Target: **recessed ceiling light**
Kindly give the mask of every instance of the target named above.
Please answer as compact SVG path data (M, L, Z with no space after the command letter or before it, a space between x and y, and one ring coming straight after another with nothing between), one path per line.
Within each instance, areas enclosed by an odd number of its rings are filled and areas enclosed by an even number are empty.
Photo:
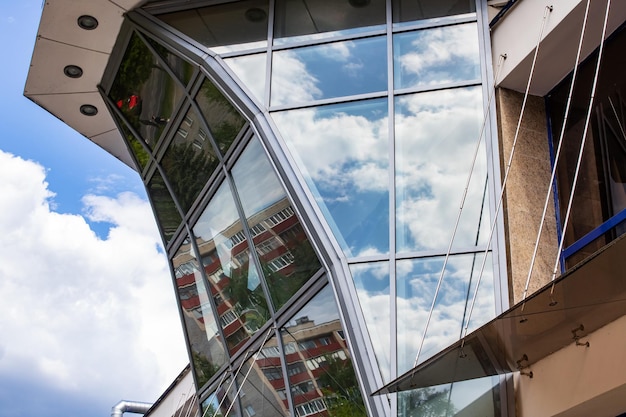
M78 25L83 29L87 30L91 30L95 29L98 25L98 21L95 17L88 15L81 15L77 20Z
M245 18L249 21L255 23L261 22L266 20L267 14L263 9L257 8L251 8L245 11Z
M63 71L66 76L72 78L80 78L83 74L83 70L79 66L73 65L66 65Z
M80 111L83 115L90 116L94 116L98 113L98 109L94 106L89 104L85 104L80 106Z
M370 4L370 0L348 0L349 4L353 7L357 8L361 8L366 6Z

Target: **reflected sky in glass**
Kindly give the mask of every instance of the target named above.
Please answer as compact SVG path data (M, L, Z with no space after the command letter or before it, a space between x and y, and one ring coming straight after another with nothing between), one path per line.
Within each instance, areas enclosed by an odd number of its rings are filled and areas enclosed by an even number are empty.
M392 0L392 9L394 26L400 24L407 23L411 23L418 20L430 19L434 20L446 16L450 16L470 13L475 11L475 0Z
M266 60L267 54L263 53L264 54L255 54L232 58L224 59L224 62L232 69L235 74L254 96L259 102L264 103L265 99L266 69Z
M482 88L478 86L400 96L396 98L396 216L397 252L427 250L446 250L451 237L479 136L482 119ZM479 236L479 244L486 243L489 227L488 199L485 193L486 171L486 153L481 145L453 247L474 246Z
M198 385L203 386L219 369L226 361L226 354L212 309L208 293L188 237L181 246L172 260L172 264L176 281L176 287L182 311L184 323L191 350L193 367Z
M320 206L347 256L386 254L389 249L389 189L388 124L387 102L384 98L365 101L274 113L272 116L313 191Z
M414 363L420 344L443 265L444 257L396 261L397 283L397 302L398 374L402 374L414 367ZM468 313L479 277L484 253L456 255L449 258L442 283L419 359L420 363L460 338L464 319ZM495 315L495 296L493 288L493 275L490 255L481 279L478 295L470 323L470 331L491 320Z
M271 106L288 105L308 102L314 100L325 99L387 90L386 37L370 38L305 47L274 52L273 58Z
M476 22L465 24L394 34L394 85L395 89L427 86L433 86L455 82L480 80L480 73L478 35Z
M378 263L356 264L349 265L352 274L362 312L365 319L371 341L384 382L390 381L391 367L390 328L391 330L389 262L380 262Z

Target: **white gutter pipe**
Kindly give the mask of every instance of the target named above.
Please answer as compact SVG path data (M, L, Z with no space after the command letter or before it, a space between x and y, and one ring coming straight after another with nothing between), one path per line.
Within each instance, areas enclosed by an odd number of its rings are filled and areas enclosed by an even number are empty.
M144 414L151 408L153 404L149 403L128 401L123 400L112 407L111 413L111 417L122 417L123 413L127 412L140 414Z

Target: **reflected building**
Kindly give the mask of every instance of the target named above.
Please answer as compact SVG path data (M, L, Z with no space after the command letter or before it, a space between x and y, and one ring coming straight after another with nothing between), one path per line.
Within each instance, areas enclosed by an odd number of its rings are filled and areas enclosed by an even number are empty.
M626 321L625 241L626 197L626 92L620 70L625 40L626 4L604 0L568 0L549 6L539 1L453 0L134 0L75 2L67 0L46 3L24 94L138 172L145 185L170 263L200 414L216 416L494 416L618 416L626 412L626 366L622 362Z

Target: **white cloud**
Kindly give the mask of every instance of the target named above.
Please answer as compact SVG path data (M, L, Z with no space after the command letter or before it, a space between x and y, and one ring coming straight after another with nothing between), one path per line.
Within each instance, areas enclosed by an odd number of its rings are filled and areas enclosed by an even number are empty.
M89 220L110 222L112 226L106 239L99 239L81 215L55 213L51 208L53 194L48 188L45 169L39 165L0 151L0 297L4 311L0 318L0 375L24 375L68 392L80 393L93 398L112 397L115 402L122 398L150 401L155 399L182 369L187 361L166 260L159 248L159 238L148 203L132 193L123 193L114 198L95 195L86 196L83 200Z

